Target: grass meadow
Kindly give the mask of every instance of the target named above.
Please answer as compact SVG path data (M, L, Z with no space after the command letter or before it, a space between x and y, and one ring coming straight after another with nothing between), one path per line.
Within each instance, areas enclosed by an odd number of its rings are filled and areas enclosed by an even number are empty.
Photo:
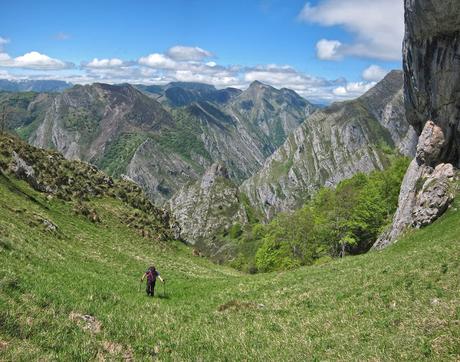
M119 221L125 204L112 199L102 198L90 202L101 218L101 223L93 223L83 216L75 215L70 204L56 199L48 199L19 181L1 179L0 184L0 361L104 360L167 361L322 361L326 360L417 361L427 360L458 361L460 357L460 212L458 202L436 223L424 229L412 232L386 250L286 272L248 275L213 264L203 258L192 256L191 249L177 242L155 242L142 237ZM157 283L157 297L148 298L139 282L142 273L153 262L166 280L166 296L162 284Z

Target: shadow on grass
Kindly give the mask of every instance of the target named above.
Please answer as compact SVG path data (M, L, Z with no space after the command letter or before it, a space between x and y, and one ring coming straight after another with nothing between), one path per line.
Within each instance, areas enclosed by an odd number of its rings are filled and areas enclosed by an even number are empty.
M156 298L169 300L170 298L170 296L168 294L164 295L165 294L160 294L154 297L156 297Z

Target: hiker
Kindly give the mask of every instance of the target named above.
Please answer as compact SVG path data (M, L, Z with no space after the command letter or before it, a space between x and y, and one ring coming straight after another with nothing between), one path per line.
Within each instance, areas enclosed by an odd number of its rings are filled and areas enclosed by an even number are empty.
M164 280L154 266L152 266L148 268L148 269L143 275L141 279L141 283L143 281L146 276L147 276L147 280L146 291L148 296L154 296L154 290L157 277L159 278L162 283L164 283Z

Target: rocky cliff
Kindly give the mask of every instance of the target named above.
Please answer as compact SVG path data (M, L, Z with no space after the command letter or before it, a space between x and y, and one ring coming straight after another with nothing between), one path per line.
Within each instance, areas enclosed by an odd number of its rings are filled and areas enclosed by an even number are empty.
M193 184L184 186L168 203L170 209L175 218L181 226L181 236L187 243L198 246L201 250L205 250L212 254L221 253L219 249L226 246L214 243L214 236L218 233L224 234L235 224L243 224L247 222L247 216L237 186L230 180L227 169L223 163L219 162L212 165L205 173L200 180Z
M374 247L382 248L394 242L407 227L420 227L431 223L445 211L454 196L454 182L456 171L453 167L459 167L460 163L460 13L457 0L405 0L405 24L406 30L403 50L405 81L405 97L406 117L420 135L416 156L409 167L401 188L398 210L395 215L391 228L379 238Z
M407 123L404 117L402 92L403 82L402 72L393 71L371 90L356 100L334 104L323 110L317 111L292 133L278 150L268 158L261 170L242 184L241 191L247 194L252 204L263 210L266 218L270 220L277 212L295 209L302 204L321 186L333 186L343 179L348 178L359 172L366 172L384 168L392 151L396 149L406 155L414 155L416 140L415 132Z

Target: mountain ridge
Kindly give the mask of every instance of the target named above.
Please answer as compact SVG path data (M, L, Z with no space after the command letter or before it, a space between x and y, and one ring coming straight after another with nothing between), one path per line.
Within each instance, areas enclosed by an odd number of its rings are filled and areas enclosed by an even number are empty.
M263 168L241 185L241 191L247 194L252 204L264 212L266 218L270 219L278 212L291 210L299 206L308 199L311 194L321 186L332 186L358 172L368 172L385 167L386 150L394 149L406 155L414 155L417 136L404 119L402 92L403 81L401 72L394 71L390 73L370 91L355 100L336 103L314 113L288 137L283 146L266 160Z

